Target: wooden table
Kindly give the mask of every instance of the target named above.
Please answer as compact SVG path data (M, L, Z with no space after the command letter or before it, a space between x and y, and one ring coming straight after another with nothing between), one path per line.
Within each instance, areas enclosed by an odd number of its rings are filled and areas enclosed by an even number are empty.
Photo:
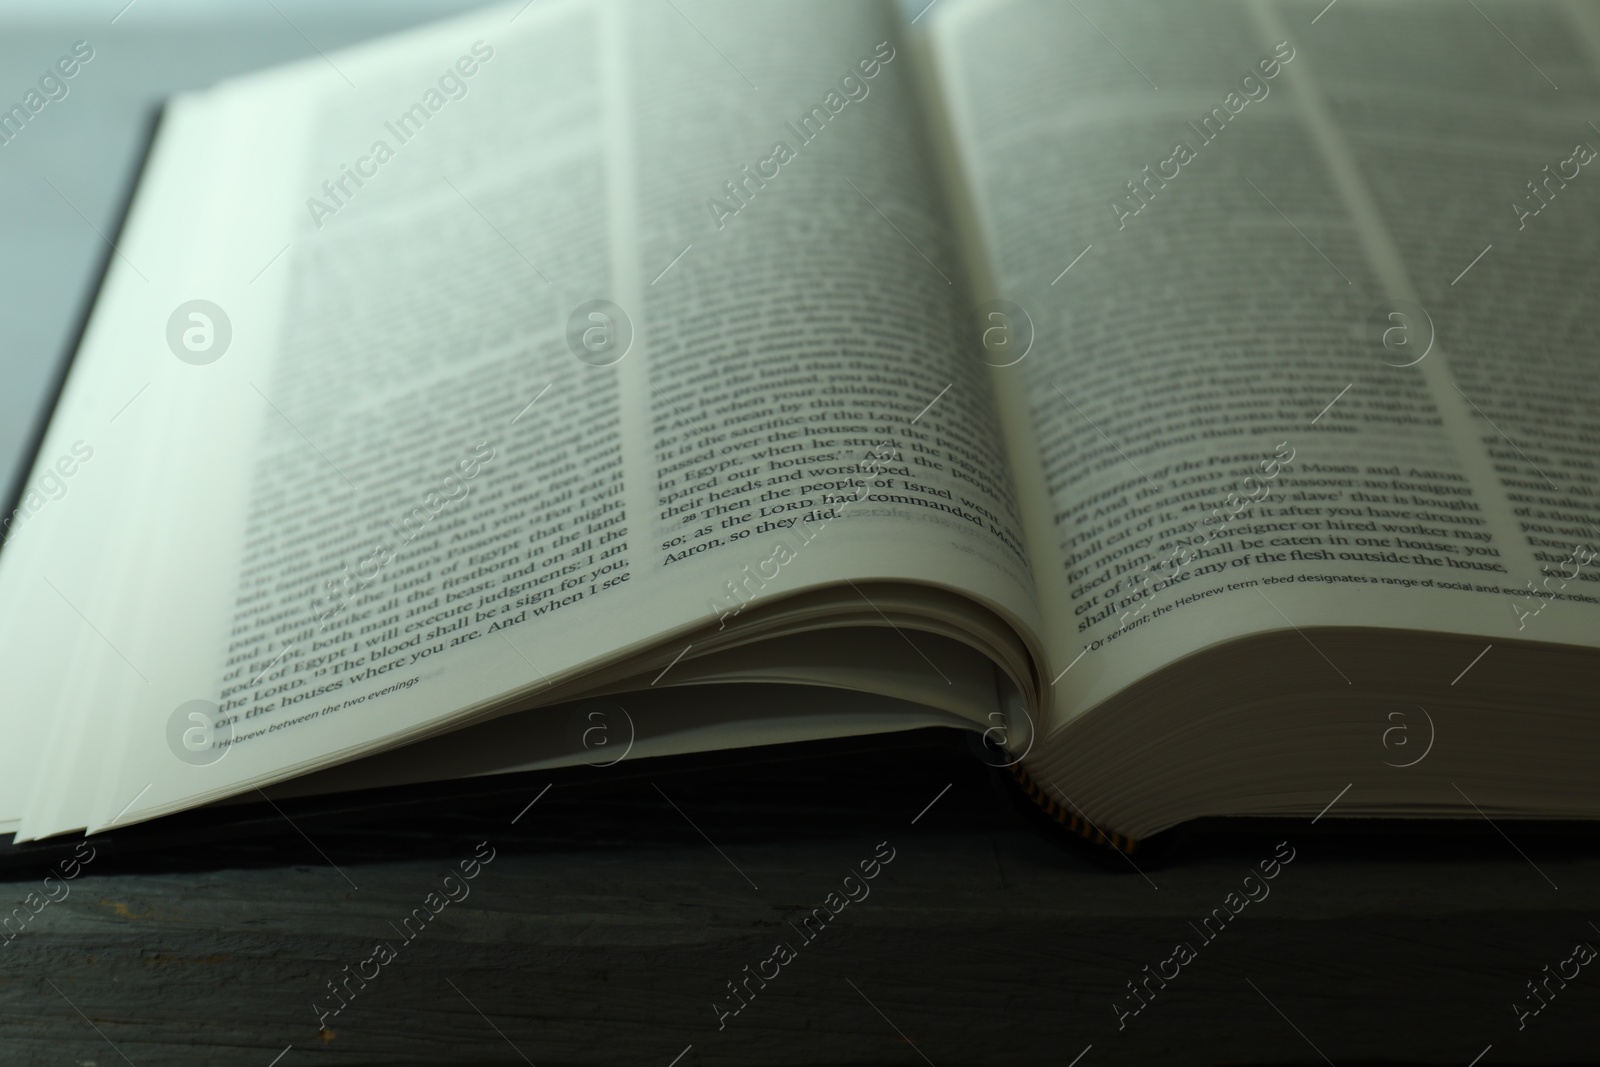
M403 825L347 826L288 810L276 836L126 858L98 856L1 949L0 1051L18 1063L244 1064L351 1063L618 1064L868 1064L1062 1064L1147 1063L1444 1063L1493 1063L1594 1061L1600 984L1582 971L1519 1031L1511 1005L1585 939L1600 944L1600 867L1592 838L1555 842L1512 828L1515 846L1487 823L1462 825L1451 837L1376 833L1329 820L1275 824L1269 833L1196 836L1134 859L1084 849L1031 828L989 770L958 750L894 764L869 755L809 764L673 774L625 763L586 786L535 787L457 805ZM1293 851L1264 896L1228 922L1197 929L1263 859ZM1126 983L1145 983L1147 966L1171 977L1136 1014ZM44 888L37 874L6 879L17 901ZM1195 954L1172 978L1175 943L1188 942Z

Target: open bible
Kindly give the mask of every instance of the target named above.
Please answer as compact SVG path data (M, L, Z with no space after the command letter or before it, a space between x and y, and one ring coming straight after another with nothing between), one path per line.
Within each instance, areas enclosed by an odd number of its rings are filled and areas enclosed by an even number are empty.
M550 2L495 8L169 101L31 471L7 514L0 563L0 668L7 683L0 826L18 842L119 827L237 798L302 796L938 728L967 733L1060 821L1119 850L1196 817L1278 815L1586 819L1600 816L1594 684L1600 664L1600 385L1596 385L1600 9L1593 4L1273 3L1138 5L945 0L912 17L890 3Z

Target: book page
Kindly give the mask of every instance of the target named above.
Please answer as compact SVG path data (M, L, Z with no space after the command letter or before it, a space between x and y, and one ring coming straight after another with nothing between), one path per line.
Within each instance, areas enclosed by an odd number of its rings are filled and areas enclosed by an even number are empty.
M596 665L662 648L656 668L758 635L768 607L797 590L839 582L852 624L895 626L914 648L914 607L864 593L897 582L942 587L980 602L1024 635L1039 619L986 367L966 353L965 278L890 5L793 5L761 11L717 3L651 6L569 3L506 7L222 87L175 105L155 153L160 186L136 210L82 367L109 362L101 350L137 337L127 389L149 386L116 424L144 459L126 489L144 506L117 510L107 494L90 522L140 562L109 572L71 671L108 689L76 728L58 730L42 764L75 771L35 781L23 836L139 819L364 754L504 706L566 691ZM60 707L63 682L19 662L33 698Z
M1035 335L1027 358L996 373L1046 613L1058 725L1164 663L1236 636L1295 626L1386 626L1482 635L1487 639L1600 642L1595 579L1593 386L1579 368L1593 357L1593 294L1582 283L1598 210L1579 179L1542 213L1567 212L1568 228L1523 233L1506 201L1547 162L1584 158L1600 139L1584 122L1596 109L1592 27L1566 6L1342 3L1318 19L1318 5L1051 5L1019 1L950 5L929 31L988 295L1023 310ZM1353 684L1358 665L1329 663L1307 643L1305 671L1330 685ZM1466 663L1420 664L1446 685ZM1559 93L1505 39L1541 58Z

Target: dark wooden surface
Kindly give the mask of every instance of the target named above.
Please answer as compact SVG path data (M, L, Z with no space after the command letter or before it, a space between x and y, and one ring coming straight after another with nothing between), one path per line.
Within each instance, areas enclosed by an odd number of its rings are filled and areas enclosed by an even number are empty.
M1344 832L1330 819L1269 838L1228 836L1129 864L1066 847L1027 828L976 765L931 761L893 771L843 767L835 775L665 776L599 790L553 789L513 825L522 803L444 811L418 824L361 829L308 822L275 838L92 863L0 950L0 1064L540 1064L802 1064L1423 1063L1600 1062L1600 973L1581 972L1520 1032L1511 1005L1580 939L1600 940L1600 860L1591 842L1543 842L1481 823L1449 839ZM150 1L109 25L111 11L0 32L0 66L17 92L74 40L92 39L99 55L65 100L0 154L0 190L8 219L0 252L0 370L12 425L66 332L101 242L77 211L106 229L145 111L166 92L310 52L412 21L418 14L288 4L294 28L266 7L217 26L170 20ZM1120 1032L1112 1002L1183 939L1283 837L1298 851L1263 902L1250 905ZM498 852L460 904L450 904L320 1032L312 998L371 952L484 839ZM747 964L754 967L883 840L897 858L723 1030L711 1007ZM38 872L3 875L0 904L16 908L45 886Z
M7 1063L258 1064L387 1064L672 1064L882 1064L1067 1064L1089 1047L1081 1063L1467 1063L1492 1044L1482 1062L1594 1062L1600 975L1580 973L1520 1033L1510 1005L1583 939L1600 943L1600 861L1592 840L1555 842L1512 831L1516 848L1485 822L1448 837L1393 835L1310 821L1187 843L1128 862L1037 833L1012 807L989 771L956 752L901 761L841 760L830 766L632 775L447 810L406 826L349 827L300 818L273 838L126 858L99 856L0 951L0 1057ZM1193 928L1283 839L1296 851L1261 899L1205 943ZM807 943L793 928L883 842L895 851L869 888ZM396 928L484 840L496 852L460 899L406 940ZM1186 940L1198 956L1120 1031L1113 1000ZM322 1031L313 1001L381 942L398 952ZM723 1029L712 1004L786 940L797 954ZM18 901L43 885L38 873L7 876L6 893Z

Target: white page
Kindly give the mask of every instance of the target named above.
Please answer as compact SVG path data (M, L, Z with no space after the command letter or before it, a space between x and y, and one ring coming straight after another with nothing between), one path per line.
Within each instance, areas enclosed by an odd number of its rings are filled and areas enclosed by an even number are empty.
M172 386L143 399L152 464L131 489L149 508L97 511L96 528L142 549L138 567L122 569L108 635L149 677L139 688L114 682L86 725L46 753L22 837L140 819L417 736L459 711L485 708L710 621L738 626L736 582L754 602L835 578L932 582L984 600L1028 633L1038 616L992 429L994 416L982 367L960 355L953 246L916 125L908 72L889 58L752 204L719 227L706 202L826 95L865 57L894 53L890 8L860 8L842 24L787 11L743 30L736 51L764 71L762 89L741 97L740 80L671 9L622 22L613 5L506 8L234 85L197 99L175 113L156 156L190 165L183 211L136 212L124 248L147 259L154 298L126 271L114 272L95 322L96 347L134 336L142 371ZM705 463L762 464L794 453L714 424L724 375L695 378L695 356L727 343L816 370L854 348L882 364L875 393L846 393L833 444L804 450L803 486L874 453L849 439L885 441L883 496L810 523L805 535L779 527L716 543L694 531L723 519L708 501L692 524L657 501L677 459L694 459L708 434ZM629 581L562 597L559 617L495 617L515 624L450 648L463 630L368 661L369 629L399 596L397 645L446 621L407 613L401 584L428 570L424 539L401 544L359 600L310 603L322 582L361 562L432 493L467 489L464 504L427 521L429 537L462 536L520 508L559 507L560 478L593 496L527 556L534 563L611 532L603 506L621 469L628 544L621 568L595 577ZM346 163L372 171L365 146L480 43L492 48L460 97L448 100L317 227L306 201ZM262 679L239 712L238 736L266 727L205 767L175 760L167 723L185 701L212 698L251 672ZM633 310L634 348L615 368L579 363L564 338L572 307L599 294ZM164 349L170 309L203 293L233 320L233 347L214 364L191 368ZM778 321L706 332L703 323L741 285L763 314L786 315L785 294L810 298L799 356L781 355ZM260 615L282 648L247 646L228 669L228 645L255 632L225 606L263 587L278 599ZM336 606L326 635L352 624L350 668L311 663L318 620ZM481 597L559 569L542 561L532 575L469 556L453 564L485 574ZM665 121L687 106L716 113L684 128L707 142L691 153ZM42 661L20 689L49 704L66 700ZM268 564L239 578L241 529ZM664 547L677 535L704 550L667 564ZM181 217L186 244L156 238ZM104 665L82 659L76 672L101 681ZM86 350L80 374L112 357Z
M1467 306L1492 319L1505 291L1458 296L1446 277L1416 277L1415 256L1450 230L1461 166L1404 168L1437 211L1423 227L1404 197L1385 205L1372 187L1392 171L1398 140L1355 153L1361 108L1337 123L1325 89L1364 95L1377 114L1423 82L1414 62L1360 65L1394 72L1386 81L1338 80L1307 23L1264 3L1227 9L1000 3L951 4L931 31L995 292L1029 309L1039 336L1029 360L996 374L1008 406L1023 416L1012 450L1040 566L1059 725L1164 663L1231 637L1294 626L1368 625L1571 642L1600 641L1600 616L1592 602L1553 601L1533 630L1519 629L1515 593L1544 567L1496 477L1488 450L1495 435L1452 383L1472 371L1447 334L1412 368L1362 333L1370 310L1398 299L1430 301L1442 330ZM1441 5L1405 7L1415 27L1461 36L1474 50L1463 60L1454 38L1425 56L1458 83L1430 105L1459 119L1536 114L1553 128L1578 118L1577 100L1556 99L1513 53L1489 56L1491 27L1459 28ZM1345 3L1322 33L1351 40L1349 59L1369 55L1376 42L1417 39L1392 30L1395 7ZM1193 557L1171 554L1210 510L1233 508ZM1546 43L1561 41L1559 8L1525 15L1519 27ZM1142 563L1172 560L1179 581L1142 595ZM1586 57L1567 46L1563 71L1577 94L1590 94ZM1335 685L1348 675L1307 648L1307 667ZM1396 219L1417 235L1403 255L1391 234ZM1448 262L1467 266L1466 236L1451 242ZM1415 123L1403 143L1424 149L1432 134ZM1504 354L1484 349L1480 374Z

